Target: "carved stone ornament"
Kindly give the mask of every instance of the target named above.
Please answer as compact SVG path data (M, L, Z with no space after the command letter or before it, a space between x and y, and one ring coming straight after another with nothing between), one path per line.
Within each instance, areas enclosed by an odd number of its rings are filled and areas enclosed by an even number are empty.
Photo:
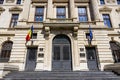
M118 12L120 12L120 8L119 8L115 10Z
M19 7L16 6L11 8L10 7L9 11L20 11L20 13L23 9Z
M73 34L74 38L76 38L78 33L78 27L74 27L74 31Z
M2 7L0 7L0 12L2 12L6 10Z
M50 27L45 27L45 37L49 37L50 31Z
M6 3L14 3L15 0L6 0Z
M104 6L104 7L99 9L100 12L111 12L112 10L113 9L106 6Z

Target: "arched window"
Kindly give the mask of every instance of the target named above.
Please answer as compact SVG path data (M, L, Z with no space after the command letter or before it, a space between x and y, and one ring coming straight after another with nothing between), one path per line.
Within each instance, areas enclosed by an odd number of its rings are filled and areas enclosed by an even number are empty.
M7 41L3 43L0 55L0 62L8 62L10 57L12 47L13 43L12 41Z
M112 52L113 57L114 59L115 64L116 63L120 62L120 43L113 41L111 41L110 44Z

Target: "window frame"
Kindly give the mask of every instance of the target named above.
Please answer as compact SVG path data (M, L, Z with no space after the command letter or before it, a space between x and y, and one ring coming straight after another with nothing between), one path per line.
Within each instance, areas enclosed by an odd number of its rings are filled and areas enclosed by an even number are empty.
M56 9L56 18L61 19L65 19L67 17L66 14L66 6L57 6ZM58 9L64 9L64 13L60 14L59 12L58 14Z
M2 45L0 56L0 62L8 62L9 61L12 49L13 43L12 41L5 41ZM7 48L4 47L6 47L7 45ZM9 45L10 46L8 46L8 45Z
M117 0L117 4L120 5L120 0Z
M112 28L112 22L111 22L110 14L102 14L103 20L104 21L104 25L108 26L108 28ZM103 15L107 15L108 18L104 18L104 17L107 17ZM107 23L109 21L109 25ZM106 23L105 23L105 20L106 20ZM110 25L110 26L109 26Z
M105 5L105 0L100 0L100 5Z
M22 0L17 0L16 3L17 4L21 4Z
M45 12L44 8L45 10L44 6L37 6L35 9L34 21L39 22L43 22L44 20L44 10ZM43 12L39 14L37 11L37 9L44 9L40 11L42 11ZM42 17L42 20L40 20L40 17ZM38 20L35 18L38 17Z
M31 39L37 39L37 33L33 33L31 37Z
M79 22L86 22L88 21L88 18L87 7L81 6L79 7L78 8L78 18ZM85 12L86 13L79 12L79 9L81 9L84 8ZM80 17L82 17L83 18L84 16L84 20L82 20L80 21ZM85 19L85 18L86 18L87 19Z
M0 1L0 4L3 4L4 2L4 0L1 1L1 0Z
M19 14L17 13L13 13L11 17L10 26L10 28L15 28L13 27L17 26L18 21L19 17ZM17 19L15 16L13 15L17 15ZM13 21L14 20L16 21ZM13 24L13 25L12 26L12 24Z

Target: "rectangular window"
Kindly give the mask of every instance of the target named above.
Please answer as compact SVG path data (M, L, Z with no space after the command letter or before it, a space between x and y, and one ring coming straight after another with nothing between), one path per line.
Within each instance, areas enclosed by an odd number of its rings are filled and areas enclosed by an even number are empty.
M16 4L21 4L21 0L17 0Z
M3 4L4 0L0 0L0 4Z
M43 21L44 13L44 7L36 7L35 17L35 21Z
M65 7L57 7L57 18L66 18L66 11Z
M109 14L103 14L103 16L104 24L110 28L112 27L110 18Z
M87 11L85 7L79 7L78 9L78 13L79 21L82 22L88 21L87 15Z
M32 39L37 39L37 33L33 33L32 36L31 40Z
M105 1L104 0L100 0L100 4L105 4Z
M120 4L120 0L117 0L117 4Z
M17 25L19 14L12 14L11 23L10 22L10 27L15 27Z

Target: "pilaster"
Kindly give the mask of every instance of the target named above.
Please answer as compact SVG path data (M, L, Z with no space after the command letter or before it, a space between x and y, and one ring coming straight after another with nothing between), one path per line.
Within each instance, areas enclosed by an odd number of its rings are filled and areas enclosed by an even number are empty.
M74 0L69 0L70 8L70 18L75 18L74 11L75 13L75 4Z
M91 0L91 4L93 12L94 18L95 21L99 21L100 19L98 7L98 3L97 0Z
M50 18L52 18L52 14L53 10L52 0L48 0L47 9L47 16L48 20Z

